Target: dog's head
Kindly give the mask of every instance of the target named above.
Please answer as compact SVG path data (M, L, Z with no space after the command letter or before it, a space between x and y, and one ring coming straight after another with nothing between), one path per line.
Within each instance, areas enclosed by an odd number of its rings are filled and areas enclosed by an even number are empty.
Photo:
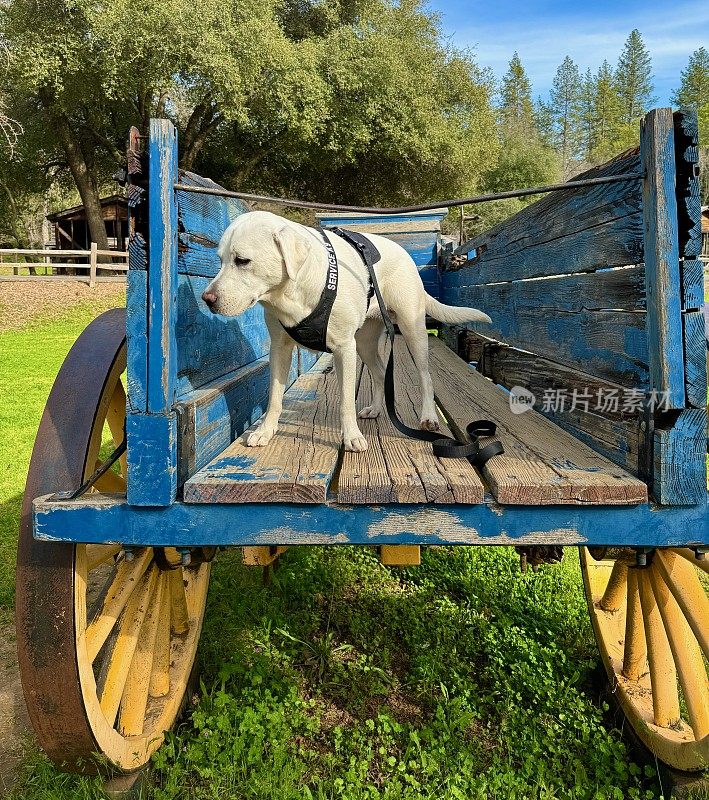
M220 241L218 252L221 263L221 269L201 296L212 312L228 316L237 316L253 306L259 300L268 299L269 294L290 280L295 280L298 272L311 254L311 244L306 234L299 231L297 225L269 212L256 211L242 214L227 228Z

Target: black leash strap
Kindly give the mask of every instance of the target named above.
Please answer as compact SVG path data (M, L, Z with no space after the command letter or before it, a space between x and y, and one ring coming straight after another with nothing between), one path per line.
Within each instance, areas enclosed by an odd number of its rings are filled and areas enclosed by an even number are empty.
M471 422L465 430L470 441L461 443L454 439L437 433L409 427L400 420L396 413L394 371L394 352L395 330L394 325L389 315L378 284L369 250L360 238L361 234L354 237L351 232L340 228L333 228L332 231L343 238L356 248L367 267L372 285L386 329L390 347L385 373L385 403L388 415L395 428L408 437L431 442L434 455L440 458L469 458L474 465L481 467L491 458L504 452L503 446L499 441L495 441L480 449L479 438L494 436L496 432L496 424L489 420L478 420Z
M53 501L76 499L84 494L97 480L103 476L126 451L127 444L125 436L121 443L105 461L75 490L63 491L58 492L52 495L49 499Z

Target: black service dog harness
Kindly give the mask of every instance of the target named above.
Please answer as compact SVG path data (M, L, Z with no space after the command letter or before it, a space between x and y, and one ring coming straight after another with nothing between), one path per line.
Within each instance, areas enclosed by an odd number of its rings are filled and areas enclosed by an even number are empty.
M338 263L336 253L323 227L316 228L322 236L328 259L328 269L326 283L317 305L309 315L292 327L287 327L281 323L285 331L300 345L316 351L331 352L327 346L326 341L329 318L337 294L338 282ZM372 265L381 259L380 253L371 241L363 234L338 228L327 229L346 240L362 254L361 248L365 249ZM367 300L367 310L374 291L370 272Z
M469 440L461 442L441 434L412 428L406 425L399 419L395 409L394 350L395 328L382 297L373 267L381 258L379 251L371 241L363 234L340 228L327 229L344 239L355 248L366 265L369 276L369 289L367 297L367 310L372 296L376 295L390 344L389 354L385 372L385 403L388 415L395 428L408 437L431 442L434 455L443 458L467 458L480 468L491 458L504 452L502 444L497 440L481 448L478 438L495 436L496 424L489 420L477 420L468 424L466 431ZM328 273L326 283L318 303L313 311L303 320L290 328L283 326L286 331L297 343L314 350L330 352L326 345L328 321L337 292L338 278L338 266L336 254L323 228L318 228L323 238L328 256Z

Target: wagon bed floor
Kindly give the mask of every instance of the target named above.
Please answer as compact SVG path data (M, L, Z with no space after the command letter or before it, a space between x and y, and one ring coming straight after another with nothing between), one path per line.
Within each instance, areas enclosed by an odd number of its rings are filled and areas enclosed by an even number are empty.
M338 387L330 356L323 356L312 370L300 377L286 393L280 429L267 446L259 448L246 447L244 434L184 484L184 500L193 503L218 503L273 502L321 503L327 500L350 504L409 503L483 503L486 490L501 504L549 505L564 504L634 504L648 501L646 485L535 411L512 414L507 393L476 372L439 340L430 336L430 364L443 433L460 436L469 421L480 418L492 419L498 425L497 438L504 444L505 454L491 458L480 473L465 459L439 459L432 455L430 444L405 437L395 429L384 413L378 419L358 421L370 447L363 453L343 452L340 440ZM416 427L420 399L419 380L413 363L402 337L397 337L395 350L397 410L403 422ZM365 369L358 394L357 408L368 406L372 391L369 375Z

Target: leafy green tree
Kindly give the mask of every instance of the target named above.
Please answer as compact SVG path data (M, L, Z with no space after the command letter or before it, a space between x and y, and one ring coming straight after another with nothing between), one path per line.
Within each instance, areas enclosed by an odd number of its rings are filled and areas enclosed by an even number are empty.
M688 107L696 109L699 117L700 141L703 145L709 146L709 52L705 47L701 47L690 56L687 68L681 72L681 87L675 92L671 101L679 106Z
M589 67L581 79L578 106L578 116L582 158L589 162L592 158L593 142L596 126L595 105L596 84L593 75Z
M591 154L592 160L599 162L605 161L617 152L621 147L619 140L619 129L622 124L622 108L620 99L616 90L613 71L609 62L605 59L594 77L593 115L594 119L593 132L591 143Z
M554 117L556 137L556 146L561 159L563 175L567 175L572 161L579 153L581 141L581 130L579 125L581 92L582 84L578 67L570 57L566 56L564 60L557 70L550 95L550 103Z
M615 73L616 90L621 103L623 122L627 125L631 125L644 113L648 110L654 100L652 96L653 90L651 57L638 30L634 29L628 37L618 61Z
M546 145L553 148L555 141L554 112L550 103L546 102L539 96L534 104L534 122L537 133L541 141Z
M509 63L508 69L502 79L500 94L500 116L502 123L510 129L519 130L529 129L534 123L533 116L533 107L530 82L520 58L516 51Z

